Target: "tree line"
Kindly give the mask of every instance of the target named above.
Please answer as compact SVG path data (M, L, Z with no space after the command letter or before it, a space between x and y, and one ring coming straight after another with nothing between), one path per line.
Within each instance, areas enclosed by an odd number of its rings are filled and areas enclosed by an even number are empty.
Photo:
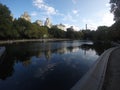
M81 33L76 31L71 31L73 32L66 31L59 29L55 26L52 26L52 28L49 28L45 26L39 26L38 24L29 22L22 18L14 19L14 21L12 15L11 17L11 12L7 6L3 5L0 2L0 38L1 40L14 39L31 39L35 38L33 39L48 38L64 38L79 39L81 38ZM74 36L72 36L68 34L72 34Z
M109 27L105 26L99 26L96 31L88 29L86 30L74 31L73 29L69 28L65 31L57 28L57 26L52 26L52 28L49 28L45 26L39 26L38 24L29 22L22 18L14 19L14 21L12 15L11 17L11 12L8 7L0 3L0 38L1 40L16 39L33 39L50 38L61 38L78 39L92 40L97 41L119 41L120 39L120 20L118 19L119 15L119 12L114 10L112 10L116 19L114 20L116 21L113 25ZM111 8L113 8L113 3L115 2L111 2ZM115 3L114 5L116 5Z

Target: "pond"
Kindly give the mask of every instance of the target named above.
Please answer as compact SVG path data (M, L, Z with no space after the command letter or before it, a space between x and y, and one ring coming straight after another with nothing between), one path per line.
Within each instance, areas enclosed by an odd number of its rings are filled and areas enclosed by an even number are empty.
M76 40L72 41L63 41L43 42L33 42L19 43L9 44L5 44L7 50L6 50L4 58L0 60L0 90L68 90L85 74L95 62L101 53L109 47L104 47L96 45L95 45L90 41L85 41Z

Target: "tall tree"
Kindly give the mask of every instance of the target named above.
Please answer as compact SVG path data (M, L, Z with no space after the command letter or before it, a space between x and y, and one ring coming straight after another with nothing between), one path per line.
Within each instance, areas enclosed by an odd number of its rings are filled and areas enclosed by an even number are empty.
M4 4L3 6L0 2L0 39L5 39L7 37L8 39L11 35L12 23L12 18L10 10L8 8L8 6L7 8Z
M111 7L111 11L114 15L114 20L117 21L120 19L120 0L110 0Z
M54 26L53 27L49 29L49 34L54 38L65 38L65 31L62 30L57 28L58 27Z

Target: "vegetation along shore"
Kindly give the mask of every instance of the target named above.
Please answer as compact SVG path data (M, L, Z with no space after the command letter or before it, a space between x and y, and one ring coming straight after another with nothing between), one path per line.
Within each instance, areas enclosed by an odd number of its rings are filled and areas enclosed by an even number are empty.
M87 29L87 28L82 30L76 31L71 27L64 30L59 29L56 25L52 25L51 27L43 26L41 26L34 22L31 22L21 17L17 19L15 18L11 15L11 11L9 9L6 5L0 4L0 36L0 40L11 40L24 41L26 41L21 39L44 39L55 38L65 39L63 38L71 39L81 39L97 41L114 41L119 42L120 38L120 20L119 20L116 18L116 14L120 12L116 12L115 14L113 10L113 12L116 19L115 18L115 23L111 26L110 27L104 26L100 26L96 29L98 30L93 30ZM9 42L10 41L5 41L7 42Z

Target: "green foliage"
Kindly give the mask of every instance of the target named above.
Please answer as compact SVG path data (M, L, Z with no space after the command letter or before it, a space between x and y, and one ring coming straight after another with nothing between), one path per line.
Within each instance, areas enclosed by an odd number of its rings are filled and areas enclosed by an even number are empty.
M83 32L78 31L74 31L72 28L68 28L66 33L66 37L72 39L82 39L83 37Z
M74 32L71 28L68 28L66 33L66 37L72 39L76 38L75 37Z
M29 38L27 39L32 38L37 38L35 39L39 38L43 38L43 37L45 34L47 38L48 34L48 29L45 27L41 27L36 24L33 24L28 21L27 21L23 19L19 18L18 20L14 21L15 23L14 22L14 27L20 35L19 39L20 38Z
M57 28L58 27L54 26L50 29L48 30L50 31L48 31L51 37L56 38L65 38L66 36L65 35L65 31L62 30Z
M83 34L83 39L87 40L100 41L108 41L109 39L109 31L110 33L109 27L105 26L99 26L96 31L86 30L82 30Z
M49 37L48 28L43 26L39 27L41 26L38 26L38 36L41 38L48 38Z
M51 28L50 29L44 26L40 26L34 23L29 22L24 19L20 18L12 20L12 18L10 10L4 5L0 4L0 39L22 39L26 38L29 39L33 38L37 39L42 38L61 38L78 39L94 40L97 41L119 41L120 39L120 20L118 20L120 17L120 11L119 7L115 8L120 1L118 0L111 0L111 10L114 14L115 18L117 19L115 23L110 27L103 26L99 26L96 31L87 30L75 31L71 28L68 28L67 31L64 31L59 29L55 26L54 26Z
M108 28L107 26L99 26L95 34L96 39L95 37L96 40L102 40L100 41L107 40L108 39L107 35L108 37L108 31L109 33Z
M87 29L89 30L82 30L83 35L83 39L87 40L92 38L90 37L91 35L91 30Z
M120 40L120 21L118 21L114 23L109 29L110 30L109 33L109 39L113 41L117 41Z
M0 39L18 39L29 38L27 39L32 38L48 38L49 36L48 32L48 28L46 27L41 27L36 24L30 23L32 22L27 21L24 19L20 18L16 19L13 21L12 19L10 10L4 5L0 4Z
M10 14L11 14L10 10L4 5L0 4L0 38L2 39L6 39L7 36L8 38L11 37L12 33L11 35L12 23L12 18Z
M15 31L16 29L20 36L19 38L30 38L28 37L28 33L32 28L32 24L28 21L25 20L21 18L19 18L19 19L14 21L14 25Z

